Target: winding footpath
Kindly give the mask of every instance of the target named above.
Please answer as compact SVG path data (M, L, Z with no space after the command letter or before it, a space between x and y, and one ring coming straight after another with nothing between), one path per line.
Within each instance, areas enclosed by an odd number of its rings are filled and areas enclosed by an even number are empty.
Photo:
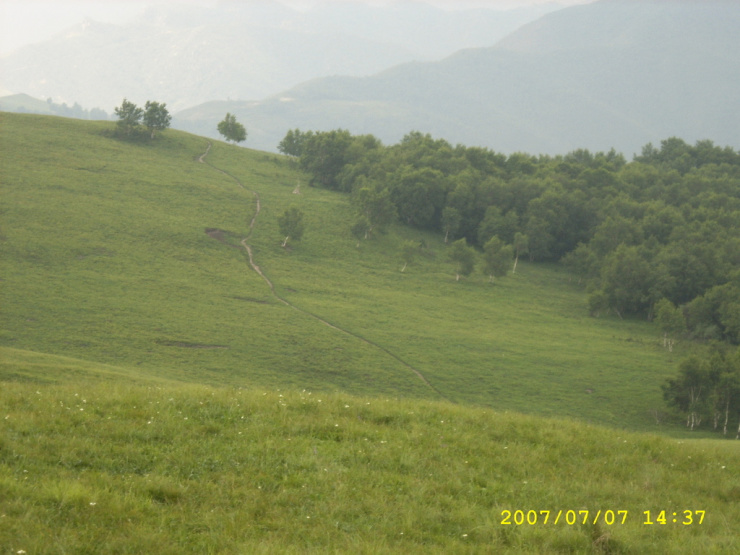
M305 315L310 317L335 330L357 339L381 351L401 364L411 371L429 388L442 398L449 401L449 399L430 383L420 371L396 355L380 345L348 330L337 326L318 316L293 304L276 293L274 285L255 262L252 249L248 242L252 234L256 221L261 209L260 195L255 191L250 191L256 199L255 213L250 222L247 235L240 242L247 252L249 265L266 283L275 299L287 306ZM205 160L212 146L210 141L205 152L198 158L198 162L202 163L232 179L240 188L249 191L237 177L213 165Z

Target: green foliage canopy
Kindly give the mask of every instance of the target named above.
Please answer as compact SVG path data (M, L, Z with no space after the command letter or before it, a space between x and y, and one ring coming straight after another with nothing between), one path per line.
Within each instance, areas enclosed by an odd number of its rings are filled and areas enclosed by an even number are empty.
M313 134L311 131L303 133L298 129L293 130L289 130L285 136L278 145L279 152L292 157L298 158L302 155L306 141L310 139Z
M511 265L514 250L511 245L507 245L500 239L494 235L484 246L483 253L483 272L489 275L489 282L493 283L495 277L505 277Z
M472 273L475 266L476 256L475 250L467 245L466 238L461 238L451 244L448 254L448 259L455 264L456 281L459 281L461 276L468 276Z
M161 131L166 129L170 126L171 116L166 108L166 104L154 101L147 101L144 108L140 107L124 98L120 107L116 107L114 111L118 119L117 123L118 135L131 139L140 136L139 129L142 124L146 127L149 133L149 138L154 139L156 131Z
M115 107L114 112L118 118L117 126L123 136L131 136L136 130L140 124L144 113L144 110L133 103L124 98L120 107Z
M677 377L669 379L663 386L663 396L668 405L674 407L686 417L686 426L692 430L708 422L715 431L721 427L724 435L728 435L728 427L731 421L738 423L736 438L740 438L740 348L732 351L720 347L714 349L709 356L692 355L686 358L680 363Z
M146 126L150 133L150 138L153 139L156 131L161 131L166 129L170 126L171 116L166 108L166 104L152 101L147 101L144 110L142 118L143 124Z
M217 128L220 134L228 141L238 143L246 140L247 134L245 127L237 121L235 116L227 112L225 119L218 123Z
M300 156L301 167L312 175L312 184L352 193L352 200L367 222L362 237L377 225L368 200L386 193L401 223L418 228L434 230L481 249L494 235L514 246L515 264L524 252L534 261L566 263L591 293L591 314L640 315L649 319L655 314L655 303L664 298L682 309L690 337L740 341L740 301L737 272L740 261L740 153L704 140L691 145L676 137L663 140L659 148L649 145L631 163L614 151L593 153L583 148L561 156L504 155L476 147L453 146L443 140L412 131L396 145L384 146L372 136L354 136L345 130L313 133L289 132L285 148L305 137ZM391 215L392 209L385 205L380 213Z
M302 238L305 228L303 211L294 206L290 206L278 219L278 223L280 232L284 238L282 245L284 248L290 239L298 241Z

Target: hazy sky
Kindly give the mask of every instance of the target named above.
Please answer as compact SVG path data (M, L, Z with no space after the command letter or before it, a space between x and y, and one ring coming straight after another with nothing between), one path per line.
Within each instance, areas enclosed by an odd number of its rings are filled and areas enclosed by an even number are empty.
M144 11L147 7L160 2L172 3L215 4L217 0L77 0L0 0L0 55L22 46L44 40L63 30L88 18L103 22L124 22ZM555 3L565 5L587 3L594 0L521 0L421 0L446 9L459 9L473 7L486 7L502 9L535 4ZM295 8L305 9L330 0L279 0L283 3ZM341 2L362 2L375 5L386 5L400 0L331 0ZM250 1L248 0L230 0L234 1Z

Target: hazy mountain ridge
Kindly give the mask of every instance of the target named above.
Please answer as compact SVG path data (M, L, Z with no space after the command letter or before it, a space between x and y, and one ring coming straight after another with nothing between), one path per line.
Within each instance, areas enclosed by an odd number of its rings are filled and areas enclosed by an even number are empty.
M111 111L125 96L139 103L154 97L176 110L215 99L259 99L316 77L328 75L369 75L394 65L416 59L435 60L465 47L489 45L526 22L556 7L552 5L507 11L483 10L444 11L424 4L404 3L382 7L337 3L302 12L272 1L244 3L226 2L210 8L191 6L157 6L129 24L117 25L87 21L46 42L28 46L0 59L3 89L68 103L78 102L87 108L98 107Z
M325 129L340 125L355 133L372 133L386 142L394 142L413 129L438 135L451 141L486 146L495 150L560 153L583 147L595 150L617 149L629 155L647 144L676 134L691 142L707 138L721 144L740 146L740 81L740 60L734 53L740 51L740 5L724 2L636 2L621 0L606 0L553 12L515 32L494 47L461 51L439 62L403 64L367 78L337 78L313 80L260 103L209 105L213 113L198 108L178 114L178 126L207 133L218 113L232 110L250 127L250 144L255 148L273 149L289 127Z

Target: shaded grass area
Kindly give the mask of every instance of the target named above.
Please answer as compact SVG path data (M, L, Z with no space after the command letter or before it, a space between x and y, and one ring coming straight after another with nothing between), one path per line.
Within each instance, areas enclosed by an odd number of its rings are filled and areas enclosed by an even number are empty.
M255 553L396 552L419 553L732 553L739 549L736 523L740 517L740 483L735 446L729 442L678 441L645 434L626 433L560 419L547 419L428 401L328 393L129 383L80 379L76 384L1 383L0 400L0 543L8 553L142 553ZM706 511L702 524L644 524L646 509L655 517L661 512ZM505 510L537 511L538 524L502 525ZM587 524L553 520L559 510L590 511ZM595 516L598 510L628 511L611 526ZM548 525L540 511L553 511Z

